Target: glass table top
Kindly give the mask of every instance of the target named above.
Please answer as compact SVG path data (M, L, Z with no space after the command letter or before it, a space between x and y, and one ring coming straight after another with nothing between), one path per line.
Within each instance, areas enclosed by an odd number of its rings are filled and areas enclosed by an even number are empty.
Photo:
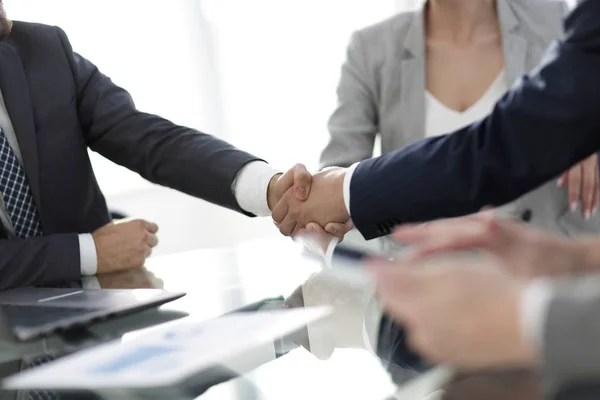
M168 398L233 399L273 400L278 399L362 399L451 400L542 399L544 391L537 376L527 371L485 372L466 374L455 373L446 368L434 367L422 373L388 368L374 353L366 337L365 314L373 294L368 282L363 286L345 283L322 274L322 265L317 259L307 258L301 246L283 237L250 242L233 248L206 249L148 259L145 268L101 276L82 282L84 286L108 288L160 288L188 293L185 297L164 305L160 310L181 312L200 319L214 318L268 298L286 297L288 301L275 300L269 303L273 308L300 307L304 305L332 305L335 311L317 326L309 326L282 339L240 355L244 368L233 374L228 368L219 371L213 381L198 375L202 384L186 382ZM19 371L19 360L0 363L0 373L5 376ZM102 398L90 393L84 394L60 394L61 398ZM22 393L1 392L0 398L28 398ZM123 335L123 341L145 332L139 330ZM112 394L108 398L131 398L134 394ZM136 398L153 397L141 392L135 394Z

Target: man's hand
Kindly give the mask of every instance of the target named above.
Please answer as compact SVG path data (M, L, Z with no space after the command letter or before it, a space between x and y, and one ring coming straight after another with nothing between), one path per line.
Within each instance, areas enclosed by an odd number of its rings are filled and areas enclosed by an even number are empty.
M272 215L273 219L283 235L290 236L298 234L300 230L305 228L310 222L314 222L325 228L330 221L344 225L350 218L345 206L343 196L343 184L345 173L345 168L332 168L316 174L312 177L311 193L307 200L299 201L291 190L286 191L273 210Z
M411 347L430 362L448 364L465 370L502 367L535 367L538 361L535 346L523 337L521 322L521 300L524 287L522 283L503 271L503 267L488 258L476 261L462 257L394 263L380 262L372 266L378 285L378 291L384 307L400 322L406 326Z
M156 234L158 230L158 225L139 219L134 220L122 220L114 221L98 229L92 234L96 247L98 263L97 274L108 273L126 269L143 267L145 260L151 255L152 249L159 243Z
M578 164L574 166L560 177L558 181L558 186L561 187L568 184L569 202L571 211L575 212L581 203L581 212L585 219L590 219L592 215L596 213L598 209L599 197L599 171L598 156L595 154Z
M556 237L522 223L497 217L490 210L469 216L436 221L418 225L405 225L395 229L394 238L400 243L414 246L413 252L409 257L414 260L424 258L435 254L456 251L480 250L501 263L513 273L520 277L557 276L585 272L589 269L588 264L589 239L572 239Z
M309 195L311 187L312 176L307 170L305 166L301 164L297 164L284 174L275 174L269 183L267 197L268 206L271 211L289 189L293 194L298 201L303 201L307 199Z

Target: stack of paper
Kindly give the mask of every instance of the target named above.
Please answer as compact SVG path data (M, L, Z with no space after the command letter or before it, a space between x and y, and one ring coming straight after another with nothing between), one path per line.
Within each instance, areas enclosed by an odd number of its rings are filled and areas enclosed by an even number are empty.
M56 361L39 368L16 375L5 380L3 386L9 389L46 388L61 389L90 389L162 387L173 385L205 369L234 359L236 355L279 338L331 313L330 307L233 314L210 320L200 321L186 319L125 342L117 341L95 347Z

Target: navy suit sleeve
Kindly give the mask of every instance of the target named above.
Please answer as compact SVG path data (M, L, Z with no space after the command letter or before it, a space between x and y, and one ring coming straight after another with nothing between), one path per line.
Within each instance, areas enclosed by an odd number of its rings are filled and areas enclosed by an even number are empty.
M81 279L78 234L57 234L52 235L22 239L0 240L0 277L0 290L18 287L37 285L50 285Z
M600 149L600 1L588 0L578 7L566 21L566 38L552 46L539 67L523 78L499 101L488 118L449 135L424 140L389 154L362 162L355 171L351 183L350 210L354 224L367 240L390 233L394 225L463 215L479 211L484 206L505 204L534 189Z
M161 117L141 112L137 110L129 93L115 84L88 60L73 52L65 33L57 27L57 32L72 68L77 94L77 103L80 122L85 133L88 146L116 163L136 172L149 181L163 185L233 210L244 212L238 205L233 192L232 185L240 170L249 162L259 160L254 156L237 149L233 146L210 135L177 125Z

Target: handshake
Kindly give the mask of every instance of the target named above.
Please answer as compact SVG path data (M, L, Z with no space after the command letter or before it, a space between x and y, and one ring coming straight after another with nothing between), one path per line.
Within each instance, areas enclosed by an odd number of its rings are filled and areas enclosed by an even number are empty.
M270 180L267 196L268 206L272 213L272 218L282 234L286 236L293 236L302 235L305 231L327 233L342 238L352 227L348 208L345 203L344 194L344 181L346 174L346 168L333 167L312 175L307 170L304 165L298 164L285 173L276 175Z

